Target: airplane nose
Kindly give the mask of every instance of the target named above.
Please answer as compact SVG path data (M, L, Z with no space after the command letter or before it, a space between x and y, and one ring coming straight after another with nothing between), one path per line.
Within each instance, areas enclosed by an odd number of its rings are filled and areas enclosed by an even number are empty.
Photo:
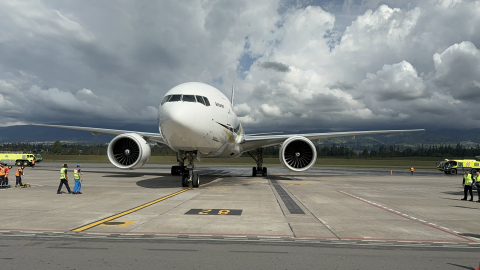
M198 104L179 103L175 104L167 104L170 105L174 105L167 108L163 108L161 120L161 128L163 135L173 143L173 139L178 143L181 141L190 145L196 144L205 137L208 132L207 130L207 124L208 118L204 115L200 116L193 106Z

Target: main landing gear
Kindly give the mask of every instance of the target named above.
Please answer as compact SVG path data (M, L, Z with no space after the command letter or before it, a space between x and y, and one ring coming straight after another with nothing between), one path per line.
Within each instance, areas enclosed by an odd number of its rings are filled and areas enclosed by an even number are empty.
M182 175L182 187L189 187L191 182L193 188L198 188L200 184L199 174L194 174L194 160L197 155L197 151L180 151L177 155L177 160L180 166L172 166L171 171L171 175ZM185 166L185 160L188 160L188 164L189 165Z
M265 167L263 167L263 148L258 148L260 149L257 149L255 154L250 153L250 152L251 151L247 152L256 162L257 166L252 168L252 177L254 177L258 175L265 177L267 176L267 168Z

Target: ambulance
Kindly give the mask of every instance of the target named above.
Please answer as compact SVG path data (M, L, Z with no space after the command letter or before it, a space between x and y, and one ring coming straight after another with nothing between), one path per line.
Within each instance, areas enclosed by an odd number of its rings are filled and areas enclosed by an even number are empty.
M469 169L472 174L473 174L480 170L480 156L477 156L476 159L459 159L461 160L455 159L446 159L437 165L437 169L444 172L445 174L449 174L453 175L457 174L460 169L462 173Z

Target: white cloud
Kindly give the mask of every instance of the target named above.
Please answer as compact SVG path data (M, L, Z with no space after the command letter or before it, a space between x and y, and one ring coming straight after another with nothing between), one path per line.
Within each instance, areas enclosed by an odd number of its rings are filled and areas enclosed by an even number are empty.
M345 1L340 15L331 4L327 11L317 6L302 6L300 2L292 6L281 0L202 1L191 0L139 3L135 2L94 2L88 4L72 1L1 1L0 8L0 105L4 117L0 124L22 122L67 123L74 120L78 124L101 126L110 122L156 124L157 107L165 92L175 85L188 81L199 81L212 84L227 93L233 84L236 88L236 109L247 131L256 129L295 130L310 128L355 128L382 127L387 123L394 128L442 126L441 117L467 117L470 123L479 123L474 113L463 113L462 105L478 102L480 57L478 49L480 45L480 1L441 1L387 0ZM34 115L25 110L23 104L36 107ZM344 28L338 29L339 19Z

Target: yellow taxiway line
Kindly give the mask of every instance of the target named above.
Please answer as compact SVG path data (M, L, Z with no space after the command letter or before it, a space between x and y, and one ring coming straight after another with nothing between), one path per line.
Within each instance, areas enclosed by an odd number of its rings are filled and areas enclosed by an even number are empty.
M142 209L149 206L167 199L187 191L193 189L190 187L179 191L163 197L131 209L118 214L116 214L98 221L88 224L72 230L70 231L77 232L81 232L102 224L106 222L111 221L117 218L127 215L131 213ZM215 178L208 181L201 183L201 185L203 185L211 182L217 179L218 178Z

